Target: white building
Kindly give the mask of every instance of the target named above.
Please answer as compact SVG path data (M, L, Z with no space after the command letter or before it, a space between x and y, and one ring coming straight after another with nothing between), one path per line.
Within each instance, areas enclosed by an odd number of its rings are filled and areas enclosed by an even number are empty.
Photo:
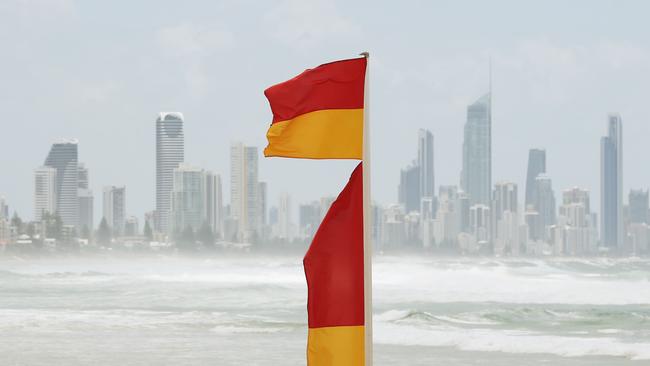
M118 236L123 235L124 231L126 200L125 186L118 187L114 186L105 186L103 192L103 217L111 228L114 236Z
M478 243L480 245L484 244L489 242L491 221L490 218L490 209L487 205L479 204L475 204L470 207L470 227L471 233L475 235Z
M52 167L42 166L34 170L34 221L41 221L44 213L48 213L53 214L57 212L57 196L56 192L57 180L57 169Z
M206 220L205 200L205 186L206 180L204 170L186 163L181 163L173 172L173 179L170 222L172 231L178 233L182 232L185 228L190 227L196 232Z
M222 193L222 184L220 175L207 171L205 173L205 192L204 197L205 201L204 206L205 214L204 212L205 219L210 226L216 238L222 238L224 231L223 225L224 221L224 213Z
M553 241L554 254L559 255L580 255L591 254L596 251L597 239L597 231L593 216L590 211L589 196L589 191L574 187L563 192L563 203L559 209L559 215L555 229L554 240L561 240L561 242Z
M462 220L461 194L456 186L440 186L438 201L439 201L435 219L433 221L433 235L436 246L449 245L456 242L459 234L461 230Z
M294 235L293 231L292 215L291 198L289 194L285 192L280 195L278 207L278 211L277 224L275 225L274 236L278 238L288 240L292 240Z
M491 213L493 225L492 230L492 234L495 254L500 255L509 254L518 255L520 251L518 201L518 195L517 184L510 182L500 182L495 184L495 188L493 194L492 209Z
M155 229L159 232L164 233L168 233L169 227L169 217L171 209L171 193L173 185L173 171L178 165L184 161L184 135L183 131L184 119L182 113L176 112L161 112L156 120L156 215L155 219L156 225Z
M232 218L237 221L238 228L237 233L237 239L244 242L249 241L254 238L258 238L261 232L260 221L261 216L259 212L260 207L259 192L258 169L258 151L257 147L246 146L240 142L231 144L231 198L230 213Z

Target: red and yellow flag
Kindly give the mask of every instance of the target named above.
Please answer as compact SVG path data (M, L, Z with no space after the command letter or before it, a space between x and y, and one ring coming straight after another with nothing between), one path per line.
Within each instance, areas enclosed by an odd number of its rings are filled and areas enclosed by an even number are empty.
M357 366L364 365L364 275L362 162L354 171L348 183L332 205L315 235L303 262L308 286L308 317L309 329L307 354L309 366L332 366L336 365Z
M322 159L362 159L364 92L367 59L363 57L324 64L313 69L309 69L294 78L266 89L264 93L269 101L273 114L273 121L267 133L268 145L264 151L265 156Z
M371 359L371 351L366 355L366 342L364 285L364 189L361 162L354 171L347 185L332 205L320 226L303 261L308 287L308 322L309 326L307 356L309 366L362 366ZM265 92L273 112L273 121L267 133L268 145L264 152L265 156L322 159L363 159L364 121L364 93L367 63L367 57L328 63L306 71L292 79L268 88Z

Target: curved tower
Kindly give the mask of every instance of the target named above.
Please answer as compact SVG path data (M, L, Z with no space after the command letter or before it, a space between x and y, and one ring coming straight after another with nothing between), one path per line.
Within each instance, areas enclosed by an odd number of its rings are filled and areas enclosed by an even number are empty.
M56 169L56 183L55 187L56 201L56 209L61 218L64 225L78 226L78 180L79 176L78 165L78 140L74 139L58 141L53 144L45 161L44 166Z
M184 142L183 125L184 119L182 114L178 112L161 112L156 121L156 229L160 232L167 233L169 226L169 219L171 207L171 195L173 183L173 172L184 160Z

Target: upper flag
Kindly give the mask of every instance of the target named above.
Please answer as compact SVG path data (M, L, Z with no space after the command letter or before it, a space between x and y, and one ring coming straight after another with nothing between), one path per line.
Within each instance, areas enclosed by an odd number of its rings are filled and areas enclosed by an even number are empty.
M367 61L366 57L332 62L305 71L292 79L268 88L264 92L270 104L273 114L273 121L267 133L268 145L264 151L265 156L320 159L362 159L363 143L364 95Z

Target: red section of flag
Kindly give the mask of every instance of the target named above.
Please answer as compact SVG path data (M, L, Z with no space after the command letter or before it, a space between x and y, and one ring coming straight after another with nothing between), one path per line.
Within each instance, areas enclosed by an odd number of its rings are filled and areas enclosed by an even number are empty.
M272 86L265 90L265 95L269 101L274 116L273 123L292 119L300 115L314 111L330 109L357 109L364 108L364 93L367 58L358 58L333 62L321 65L313 69L309 69L297 76L285 82Z
M354 170L347 185L332 205L320 226L303 261L308 287L308 317L310 328L364 325L364 290L363 191L362 162Z

